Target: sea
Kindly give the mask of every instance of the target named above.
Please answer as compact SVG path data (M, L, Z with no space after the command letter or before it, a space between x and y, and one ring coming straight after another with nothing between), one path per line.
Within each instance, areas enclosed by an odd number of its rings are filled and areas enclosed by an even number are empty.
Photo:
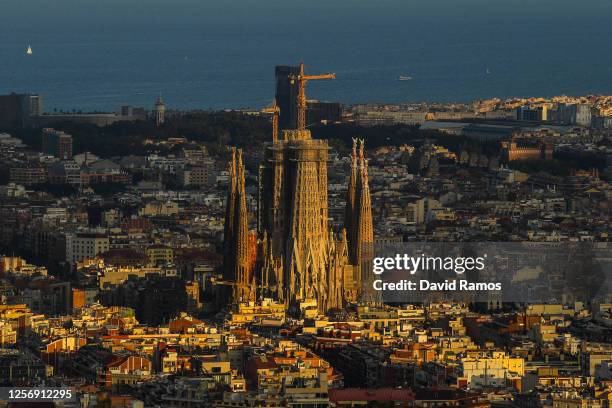
M155 100L161 94L169 109L257 109L271 104L274 94L274 65L294 65L304 61L307 73L335 72L337 79L308 83L308 98L347 103L469 102L476 99L559 95L612 94L612 0L208 0L0 0L0 93L35 93L43 96L45 111L117 111L122 104L152 108ZM410 76L411 80L399 81L399 76ZM26 55L27 46L32 47L32 55Z

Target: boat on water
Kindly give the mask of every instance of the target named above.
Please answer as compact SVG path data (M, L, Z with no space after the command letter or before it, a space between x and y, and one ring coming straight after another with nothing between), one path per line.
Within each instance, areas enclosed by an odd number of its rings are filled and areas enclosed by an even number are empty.
M26 52L27 55L32 55L33 53L32 49L30 45L28 45Z
M398 79L398 80L403 81L413 80L411 76L401 75L400 75Z
M486 70L486 74L489 75L491 74L491 71L488 67Z

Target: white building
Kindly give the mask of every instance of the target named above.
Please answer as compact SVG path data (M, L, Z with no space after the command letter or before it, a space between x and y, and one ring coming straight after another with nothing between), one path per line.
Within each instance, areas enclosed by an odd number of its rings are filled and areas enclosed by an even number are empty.
M462 386L467 386L471 388L488 387L505 387L508 380L519 380L524 374L524 358L512 357L501 351L495 351L491 353L481 353L477 355L470 353L462 359L459 368L461 375L458 379L458 383Z

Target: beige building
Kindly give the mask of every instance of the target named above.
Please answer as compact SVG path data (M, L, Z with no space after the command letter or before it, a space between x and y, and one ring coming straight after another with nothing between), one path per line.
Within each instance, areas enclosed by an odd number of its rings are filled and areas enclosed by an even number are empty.
M531 331L531 338L539 344L553 342L557 336L556 330L556 326L552 324L546 324L540 323L532 326Z
M17 333L9 322L4 321L0 321L0 349L10 345L14 345L17 340Z
M139 216L168 216L177 215L179 212L179 206L177 202L173 201L162 202L158 201L154 201L146 204L139 212Z
M214 184L216 180L216 172L213 166L213 161L207 165L191 165L187 166L179 173L181 184L186 187L195 187L199 188L209 186Z
M106 267L103 269L103 273L99 278L99 288L102 289L118 285L126 281L130 277L128 276L144 277L148 274L161 274L162 272L161 268L151 267Z
M94 233L79 233L75 234L68 234L66 237L66 261L73 264L88 258L93 258L100 254L109 250L109 239L106 234Z
M284 304L268 299L264 299L263 301L255 302L245 302L237 304L231 314L231 320L232 324L244 324L249 323L257 319L267 318L270 319L285 319L286 308Z
M458 385L462 386L466 385L471 388L486 387L506 387L508 380L520 380L524 375L524 358L512 357L501 351L493 351L492 353L470 352L461 360L459 368L461 374L458 378Z
M553 408L603 408L602 400L594 398L580 396L575 393L571 392L567 392L553 397Z
M149 259L149 263L152 265L169 264L173 262L174 258L174 252L172 248L164 245L153 245L146 248L145 252Z

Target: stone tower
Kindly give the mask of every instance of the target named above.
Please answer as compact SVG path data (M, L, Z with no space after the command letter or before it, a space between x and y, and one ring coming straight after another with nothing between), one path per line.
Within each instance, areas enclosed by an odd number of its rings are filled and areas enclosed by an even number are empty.
M225 281L233 282L234 289L232 295L235 300L253 300L254 292L252 284L253 277L251 273L251 256L249 249L248 213L247 212L245 182L245 173L242 156L242 151L232 148L231 153L231 159L228 167L229 179L228 193L226 203L226 213L224 229L224 272L223 277Z
M372 277L371 268L374 246L374 237L371 198L369 187L368 164L364 154L364 140L353 139L349 185L347 191L347 200L345 212L345 227L348 237L350 263L358 267L360 271L359 276L359 284L370 286L369 282Z
M165 105L162 99L161 94L157 99L155 103L155 110L154 108L155 120L156 126L160 126L164 123L165 119Z
M357 187L357 183L359 179L358 168L359 170L357 151L357 146L358 140L353 138L353 143L351 157L351 161L349 173L349 178L347 192L346 204L344 218L344 226L350 243L354 241L354 228L353 223L355 216L355 203ZM349 248L349 254L352 259L352 248Z
M228 186L225 211L226 211L224 223L224 246L223 251L224 279L228 279L232 278L234 269L233 264L235 258L233 252L233 243L235 234L234 229L234 215L236 199L236 176L237 172L236 165L236 149L232 147L230 160L228 166Z
M313 140L309 130L284 130L282 139L266 145L264 159L260 167L258 207L258 228L260 235L266 238L266 254L262 273L263 285L276 288L275 294L290 307L296 308L315 303L319 313L345 305L345 287L352 284L354 270L348 262L348 251L346 239L336 239L329 227L327 181L328 142L324 140Z

